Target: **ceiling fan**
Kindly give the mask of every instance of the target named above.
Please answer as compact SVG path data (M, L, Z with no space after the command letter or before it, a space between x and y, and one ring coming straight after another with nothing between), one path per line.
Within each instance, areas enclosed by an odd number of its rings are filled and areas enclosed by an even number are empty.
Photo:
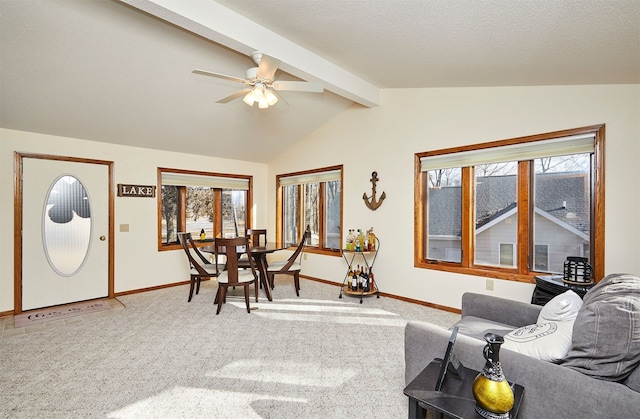
M252 53L252 58L258 67L253 67L246 70L245 79L204 70L196 69L192 71L194 73L229 80L249 86L217 101L217 103L227 103L244 95L243 101L252 107L257 102L260 109L264 109L274 105L278 102L279 96L275 91L286 91L309 92L320 93L324 91L322 83L301 81L274 81L273 77L281 61L277 59L257 51Z

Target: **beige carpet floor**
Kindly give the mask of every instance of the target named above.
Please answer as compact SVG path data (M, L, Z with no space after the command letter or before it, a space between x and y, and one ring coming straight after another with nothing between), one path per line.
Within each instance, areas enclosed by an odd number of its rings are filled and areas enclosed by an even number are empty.
M184 286L118 297L125 309L111 311L106 315L4 338L0 342L0 418L382 418L407 418L407 400L402 391L404 387L403 333L406 322L411 319L421 319L448 327L459 319L457 315L385 297L368 297L361 305L358 299L346 296L339 300L339 287L301 279L301 297L296 297L291 280L277 277L273 302L267 301L261 290L259 304L252 301L253 311L247 315L240 289L233 292L217 317L213 305L216 282L204 281L200 294L187 304L188 287Z

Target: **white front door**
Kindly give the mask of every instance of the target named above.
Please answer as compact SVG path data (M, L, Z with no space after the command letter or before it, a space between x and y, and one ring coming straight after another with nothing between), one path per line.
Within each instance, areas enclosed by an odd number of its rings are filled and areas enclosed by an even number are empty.
M22 166L22 311L109 296L109 165L25 157Z

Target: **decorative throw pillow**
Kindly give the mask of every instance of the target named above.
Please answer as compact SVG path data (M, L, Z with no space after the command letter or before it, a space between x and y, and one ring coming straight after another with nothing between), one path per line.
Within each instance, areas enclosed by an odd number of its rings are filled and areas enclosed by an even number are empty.
M505 343L501 347L530 356L545 361L552 362L556 362L565 357L571 346L571 339L573 324L573 320L561 322L551 322L526 326L520 328L504 336Z
M640 278L629 274L613 274L607 276L586 293L582 307L574 323L573 340L571 349L561 364L587 375L605 380L618 381L625 379L640 363Z
M544 305L538 317L538 324L551 321L558 322L575 320L579 311L583 304L582 298L572 290L567 291L558 295Z
M573 325L582 304L581 298L574 292L570 290L555 297L544 306L539 315L537 324L530 325L522 327L504 336L505 342L502 346L507 349L546 361L556 362L564 358L571 347Z

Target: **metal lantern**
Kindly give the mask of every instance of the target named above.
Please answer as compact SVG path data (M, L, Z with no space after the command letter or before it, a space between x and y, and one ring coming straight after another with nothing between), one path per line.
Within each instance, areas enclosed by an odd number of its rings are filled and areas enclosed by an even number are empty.
M585 284L590 284L593 282L592 277L592 271L591 267L588 263L587 258L579 257L567 257L567 259L564 263L564 272L563 281L569 283Z

